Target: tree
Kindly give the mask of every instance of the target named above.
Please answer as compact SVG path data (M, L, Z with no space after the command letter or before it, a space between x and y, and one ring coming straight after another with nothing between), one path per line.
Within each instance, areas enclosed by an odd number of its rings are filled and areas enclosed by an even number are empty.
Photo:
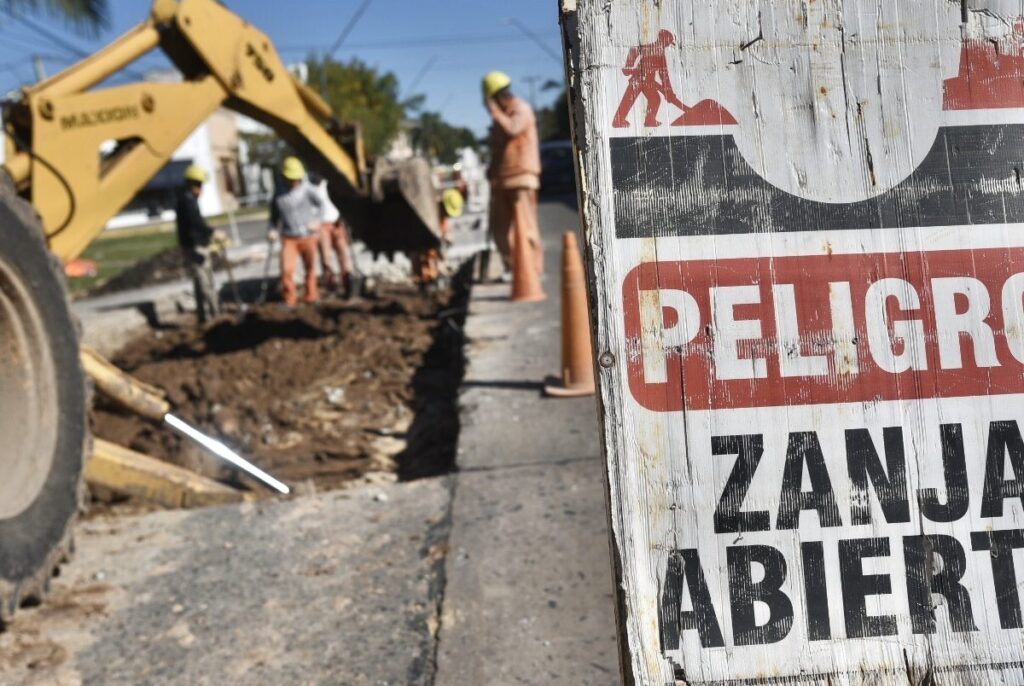
M109 8L107 0L2 0L0 6L9 13L24 9L36 11L44 8L65 17L78 27L94 30L107 25Z
M542 141L567 139L571 137L569 112L566 88L561 88L555 101L547 107L540 109L537 114L539 134Z
M439 113L431 112L424 112L419 117L418 126L413 135L413 142L416 147L435 157L444 164L451 164L457 161L457 149L475 146L477 141L473 132L469 128L453 126L443 120Z
M382 153L398 133L405 118L409 104L400 100L398 78L391 72L381 72L356 58L344 63L331 60L325 61L312 57L307 60L309 71L309 83L318 90L322 83L326 83L326 93L322 93L341 121L361 124L367 154L372 157Z

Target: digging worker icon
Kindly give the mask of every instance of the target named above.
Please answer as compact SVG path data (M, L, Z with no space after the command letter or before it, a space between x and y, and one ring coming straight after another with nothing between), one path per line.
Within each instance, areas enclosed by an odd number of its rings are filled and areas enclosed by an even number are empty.
M630 50L623 73L629 77L629 84L616 112L612 126L618 128L630 127L627 117L641 94L645 97L647 102L645 127L655 127L661 125L657 118L662 102L662 97L685 113L687 108L674 92L669 75L666 54L666 50L675 44L675 37L669 30L661 30L654 42L643 44Z

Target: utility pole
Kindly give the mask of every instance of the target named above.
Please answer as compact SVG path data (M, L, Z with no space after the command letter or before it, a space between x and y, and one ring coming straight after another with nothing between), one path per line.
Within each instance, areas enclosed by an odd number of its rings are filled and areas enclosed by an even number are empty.
M40 82L45 81L47 77L44 61L41 55L35 54L32 58L34 68L37 80Z

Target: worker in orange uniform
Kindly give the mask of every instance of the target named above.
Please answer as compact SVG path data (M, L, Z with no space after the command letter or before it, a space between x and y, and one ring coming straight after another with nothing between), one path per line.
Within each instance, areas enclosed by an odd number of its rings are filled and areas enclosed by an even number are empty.
M543 271L543 250L539 228L537 195L539 190L541 169L538 134L535 115L531 107L511 91L511 78L503 72L493 71L484 76L482 83L486 106L493 120L490 135L491 160L488 175L491 186L490 213L490 227L507 272L511 271L513 242L521 237L529 242L532 266L540 275Z
M347 224L335 206L331 203L325 181L314 182L310 179L322 203L323 211L323 222L320 228L320 253L324 287L329 292L342 289L346 297L356 296L359 289L355 275Z
M323 219L324 205L314 187L306 181L305 167L297 157L289 157L284 160L282 172L288 187L276 196L271 204L270 225L267 238L272 242L282 240L281 255L281 274L283 299L287 305L294 306L298 300L295 282L295 271L300 257L305 271L305 285L304 302L313 303L319 300L316 266Z
M354 285L355 278L347 225L340 215L333 221L324 222L321 227L321 251L322 265L325 275L325 288L331 291L340 290L349 298L356 289ZM333 252L336 258L338 269L334 270L334 265L330 263L329 255Z
M427 290L438 285L443 275L443 264L444 258L441 248L429 248L429 249L412 253L409 256L412 263L413 278L421 290ZM441 195L441 199L439 203L439 221L442 247L447 247L451 245L451 229L450 220L462 216L465 205L465 199L462 191L458 188L448 188Z

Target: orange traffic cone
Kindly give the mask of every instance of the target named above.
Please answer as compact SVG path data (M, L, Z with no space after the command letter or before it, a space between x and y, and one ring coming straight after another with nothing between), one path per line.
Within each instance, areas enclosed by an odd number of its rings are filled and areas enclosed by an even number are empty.
M562 377L559 383L545 386L545 394L554 397L577 397L595 394L595 380L587 299L582 259L578 249L574 232L565 232L563 239L562 315Z
M535 257L532 253L531 246L522 229L523 223L520 221L516 221L512 261L513 279L511 300L515 302L533 302L546 300L546 295L541 287L540 275L536 268Z

